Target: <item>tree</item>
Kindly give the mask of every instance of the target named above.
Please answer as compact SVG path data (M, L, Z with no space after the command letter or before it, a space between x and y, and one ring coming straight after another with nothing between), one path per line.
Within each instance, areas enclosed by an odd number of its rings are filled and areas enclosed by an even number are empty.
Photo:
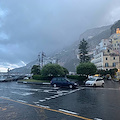
M62 67L63 70L65 75L69 74L69 72L66 68Z
M99 70L96 72L102 76L106 76L106 75L110 74L111 78L112 76L113 78L118 70L117 68L113 68L115 69L105 70Z
M57 64L52 64L50 63L46 65L42 68L41 73L43 76L65 76L66 72L67 69L64 68Z
M88 75L86 76L91 75L92 75L96 73L97 68L96 67L93 63L88 62L86 63L80 63L77 67L77 74L84 75Z
M82 41L80 41L79 48L79 53L80 63L85 62L86 62L90 61L90 57L86 54L88 54L88 44L84 39L84 37Z
M117 68L113 68L115 69L110 69L109 72L112 78L113 78L118 70Z
M31 73L34 75L40 75L40 66L38 65L33 65L33 67L31 69Z
M96 73L102 75L100 76L105 76L107 72L104 70L100 69L99 71L98 69Z

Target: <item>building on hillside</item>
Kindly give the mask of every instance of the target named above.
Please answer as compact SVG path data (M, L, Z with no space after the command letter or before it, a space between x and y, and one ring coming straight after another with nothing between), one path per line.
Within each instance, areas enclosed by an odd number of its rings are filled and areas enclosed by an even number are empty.
M116 33L110 36L109 40L111 41L112 45L112 51L113 49L116 53L120 54L120 31L118 27L116 30Z
M112 45L110 41L108 40L110 39L102 39L98 46L97 45L93 55L93 59L90 61L93 63L97 66L97 69L105 69L103 70L109 69L107 70L115 68L119 68L119 55L115 53L112 49L112 46L110 45Z

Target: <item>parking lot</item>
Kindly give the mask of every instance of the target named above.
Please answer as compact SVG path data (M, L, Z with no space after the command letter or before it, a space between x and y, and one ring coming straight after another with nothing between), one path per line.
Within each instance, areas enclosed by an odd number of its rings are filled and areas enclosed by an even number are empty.
M104 88L98 87L95 88L91 87L80 87L76 89L58 88L54 88L50 86L44 85L38 85L22 84L14 82L10 82L2 83L0 85L0 100L1 98L0 107L0 118L6 120L18 119L21 120L25 119L26 120L37 120L41 119L46 120L51 120L55 119L60 120L75 120L79 119L84 120L100 119L105 120L118 120L120 119L119 115L120 107L119 99L120 99L119 93L120 95L120 87L119 83L108 81L107 81ZM5 116L7 115L8 117Z

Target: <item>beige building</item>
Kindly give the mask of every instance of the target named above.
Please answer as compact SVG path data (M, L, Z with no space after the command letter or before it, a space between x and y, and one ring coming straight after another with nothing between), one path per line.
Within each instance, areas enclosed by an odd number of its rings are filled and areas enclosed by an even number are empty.
M112 45L112 49L117 52L120 53L120 31L118 27L116 30L116 33L110 36L109 40L110 40Z
M119 54L117 54L114 50L113 51L111 47L111 43L108 39L105 39L101 40L101 41L98 46L97 45L93 55L93 59L90 61L93 63L97 66L97 69L102 69L106 70L106 69L110 70L108 69L118 68L118 69L120 68L119 65L120 67L119 62Z
M107 70L115 68L119 69L119 55L114 52L113 50L109 49L108 49L104 51L103 54L103 64L102 69L106 69L104 70L109 69Z

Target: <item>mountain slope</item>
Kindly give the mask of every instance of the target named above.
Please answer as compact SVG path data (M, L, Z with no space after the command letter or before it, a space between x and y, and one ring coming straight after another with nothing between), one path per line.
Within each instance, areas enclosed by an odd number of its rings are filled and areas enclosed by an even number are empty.
M80 35L79 40L76 40L71 46L67 47L63 50L62 50L59 52L52 55L51 58L53 58L57 60L58 59L59 64L65 67L70 71L77 71L75 70L77 65L79 64L79 59L78 61L77 57L79 42L84 38L88 43L90 48L88 49L92 49L96 47L95 46L99 44L101 40L102 39L106 39L110 37L111 33L115 32L115 30L119 25L119 23L118 22L120 22L120 21L117 22L115 23L115 24L107 26L100 27L87 30L83 33ZM11 70L11 72L28 73L30 73L30 70L34 64L37 64L37 61L34 61L30 63L23 67L14 69L15 70Z
M106 39L110 37L111 31L111 29L110 31L111 26L105 26L103 27L90 29L86 31L82 34L80 35L79 40L75 41L76 42L69 47L67 48L66 49L67 52L65 54L62 50L61 54L58 58L62 66L63 65L65 67L70 71L76 71L76 67L79 63L79 59L78 61L77 57L79 42L84 38L88 43L90 48L88 49L91 49L95 48L96 44L97 46L101 40L102 39Z

